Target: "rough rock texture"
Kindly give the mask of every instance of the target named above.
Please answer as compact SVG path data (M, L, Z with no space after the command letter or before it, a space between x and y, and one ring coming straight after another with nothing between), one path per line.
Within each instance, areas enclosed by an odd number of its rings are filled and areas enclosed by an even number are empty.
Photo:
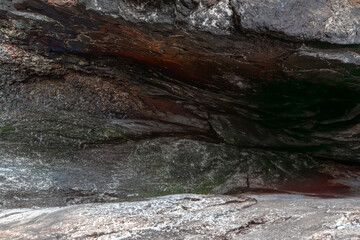
M319 1L313 0L300 1L292 0L265 1L257 0L143 0L132 1L128 0L44 0L38 0L46 3L64 7L72 7L78 4L84 6L88 10L92 10L116 18L121 18L136 23L156 23L183 26L202 31L206 31L217 34L228 34L238 31L253 31L283 37L290 37L301 40L319 40L325 42L340 44L360 44L359 21L359 13L360 5L358 0L333 0L329 1L323 0ZM0 4L0 10L14 10L13 3L21 3L29 0L18 0L14 1L4 0Z
M300 1L294 0L265 1L257 0L232 0L232 5L235 12L239 18L241 28L262 33L268 33L279 37L279 35L297 38L301 40L316 40L339 44L360 44L360 18L359 14L360 6L360 2L356 0L321 0L317 1L311 0Z
M33 165L23 165L24 161L37 163L35 155L44 156L44 167L39 182L55 175L48 162L72 161L77 166L92 161L91 149L98 149L113 167L116 161L126 163L135 150L128 145L140 146L144 154L137 158L137 164L142 162L144 170L160 163L169 171L161 175L161 181L151 191L158 189L162 193L192 192L201 190L221 193L254 188L280 190L279 183L305 178L310 180L322 173L329 160L350 164L359 163L359 92L359 49L351 46L332 47L316 43L297 42L302 39L333 42L340 41L339 37L322 30L322 18L337 16L345 21L356 21L357 17L347 13L348 19L340 16L357 4L328 2L326 6L334 6L331 11L316 12L324 2L308 1L306 7L302 3L275 1L164 1L61 1L18 0L0 2L0 137L3 151L8 153L8 146L20 146L23 158L13 170L21 178ZM82 178L68 178L79 184L80 192L95 192L93 199L107 191L117 191L116 198L138 193L140 175L135 175L132 190L126 194L119 188L101 188L81 185ZM313 21L319 24L314 31L305 28L298 35L299 27L280 18L276 21L265 21L282 14L287 16L299 11L305 14L303 18L297 15L298 25L303 21ZM66 204L62 192L70 192L67 182L52 181L39 195L44 196L52 189L59 200L47 205ZM177 187L169 169L176 168L169 159L181 159L181 151L187 152L185 176L178 181L182 188ZM16 203L8 202L15 190L29 195L27 184L24 188L3 188L4 206L24 205L23 197ZM187 182L187 172L198 168L199 159L207 159L208 169L198 172ZM271 38L256 33L266 33L289 39L298 38L294 42ZM334 21L330 23L339 28L351 28L354 24ZM149 149L146 142L160 153L148 158ZM75 176L71 168L60 167L64 175ZM340 38L353 43L352 32ZM54 149L65 149L67 156L58 155ZM182 149L177 151L178 142L186 142ZM125 176L117 176L109 182L117 182ZM314 10L312 19L306 15L309 10ZM147 173L148 179L153 179L155 173ZM68 156L72 154L79 157L73 161ZM5 170L9 167L9 161L4 161ZM329 180L333 177L331 172L327 172ZM175 186L163 188L162 184ZM320 35L326 32L326 40ZM109 152L109 146L116 146ZM17 158L13 151L11 158ZM4 173L4 179L11 179Z
M267 239L357 239L359 234L360 152L360 79L359 20L359 2L354 0L304 1L214 0L0 0L0 239ZM148 200L144 198L177 193L210 193L237 196L243 192L302 193L306 195L343 198L329 200L283 195L245 197L181 195ZM67 206L85 203L89 205Z
M355 183L360 180L360 169L352 168L343 168L327 163L324 168L308 155L304 154L281 152L273 152L256 149L242 149L224 144L219 144L196 140L171 137L136 141L132 140L125 143L111 143L92 145L86 145L81 148L70 148L66 145L61 147L53 148L30 147L23 144L1 143L0 173L1 183L0 195L1 199L0 206L4 208L42 206L61 206L82 203L142 199L146 197L185 192L227 194L248 191L267 191L271 189L281 192L291 192L296 191L303 192L308 195L319 195L327 197L350 195L357 196L359 185ZM321 173L313 175L310 171L322 169ZM336 176L336 181L326 177L332 175Z
M175 195L138 202L81 205L62 208L22 209L5 210L0 212L0 227L2 239L293 239L359 239L360 219L359 199L334 199L328 200L303 197L281 196L277 195L241 197L190 195Z
M87 8L116 17L120 17L133 22L146 22L174 24L184 24L189 27L204 31L208 31L217 34L228 34L232 32L237 28L278 36L285 36L292 37L302 40L321 40L319 41L341 44L356 44L360 43L360 35L359 28L360 20L359 16L360 4L358 0L333 0L329 1L323 0L319 1L313 0L300 1L292 0L267 1L255 0L201 0L145 1L137 1L119 0L115 1L99 0L80 0L79 3L84 4Z

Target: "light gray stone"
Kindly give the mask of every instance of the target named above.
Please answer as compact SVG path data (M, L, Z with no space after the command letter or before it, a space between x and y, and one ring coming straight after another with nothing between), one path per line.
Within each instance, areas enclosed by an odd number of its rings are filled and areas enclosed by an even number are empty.
M238 197L193 195L175 195L135 202L96 204L81 205L59 208L19 209L5 210L0 212L0 223L1 239L293 239L359 239L360 225L360 211L359 207L360 199L320 199L290 195L242 196Z

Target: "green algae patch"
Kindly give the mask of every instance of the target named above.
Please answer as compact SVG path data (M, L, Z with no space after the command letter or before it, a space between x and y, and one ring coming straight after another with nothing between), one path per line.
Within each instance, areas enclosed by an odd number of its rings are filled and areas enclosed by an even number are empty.
M220 177L216 179L209 179L203 182L198 188L194 189L194 191L193 192L197 194L207 194L211 193L214 188L222 184L226 181L226 178L223 176Z
M0 127L0 133L4 133L13 132L16 130L15 127L14 127L10 124L6 124L1 126Z

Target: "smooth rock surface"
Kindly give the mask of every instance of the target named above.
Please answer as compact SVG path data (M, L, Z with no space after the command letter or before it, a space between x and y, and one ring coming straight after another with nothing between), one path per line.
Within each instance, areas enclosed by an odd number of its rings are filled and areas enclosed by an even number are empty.
M4 210L0 211L0 223L1 239L294 239L350 239L354 240L359 239L360 225L360 199L321 199L297 196L285 195L242 196L238 197L220 196L185 195L174 195L137 202L130 202L81 205L59 208L21 209Z

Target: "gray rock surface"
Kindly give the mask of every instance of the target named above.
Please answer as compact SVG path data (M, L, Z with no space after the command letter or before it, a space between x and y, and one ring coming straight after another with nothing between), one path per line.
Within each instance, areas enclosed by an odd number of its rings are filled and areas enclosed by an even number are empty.
M228 34L234 31L235 27L245 30L268 34L280 37L287 37L309 41L315 40L338 44L360 44L360 18L359 16L360 4L357 0L333 0L329 1L323 0L319 1L315 0L298 1L294 0L263 1L259 0L245 0L197 1L186 0L168 1L134 1L120 0L116 1L98 0L83 0L79 2L86 5L88 9L93 9L99 12L107 14L114 17L121 17L129 21L136 22L165 23L170 24L181 23L191 28L203 31L207 31L217 34Z
M200 149L201 157L197 154L198 145L213 148L212 163L206 171L217 171L219 163L230 162L224 169L235 169L215 184L213 176L208 179L211 183L205 190L221 193L238 188L274 188L271 181L301 176L306 170L313 171L325 158L350 163L359 162L359 70L359 49L343 46L334 48L283 41L258 35L252 36L237 35L221 36L190 30L185 26L192 18L199 29L226 27L232 28L231 1L80 1L62 1L18 0L11 2L3 2L0 18L0 140L10 145L26 145L47 150L69 148L69 152L77 152L96 146L113 163L120 159L113 156L123 156L120 148L152 141L158 151L162 143L164 148L149 161L146 150L142 156L147 166L164 159L164 168L169 167L168 156L181 156L181 150L171 148L173 143L183 140L188 143L181 149L189 154L186 171L197 165L198 159L207 158L204 148ZM199 172L194 183L182 182L182 191L194 190L205 183ZM62 172L69 173L81 187L82 180L66 167L59 166ZM162 16L163 20L147 18L162 5L161 12L153 16ZM54 175L52 170L45 163L43 176ZM162 137L170 137L171 145L157 140ZM103 151L106 144L117 146L112 151ZM229 157L224 155L225 149L237 152ZM92 159L88 150L81 161ZM23 169L19 163L15 172L20 174ZM173 24L185 24L183 28L172 27ZM44 162L58 159L51 155ZM118 9L120 2L124 6Z
M232 146L188 139L171 138L167 137L133 141L129 140L125 143L117 142L105 144L84 144L80 147L76 147L76 142L71 146L58 144L53 147L38 147L25 144L10 142L0 142L0 207L6 208L29 207L35 206L42 207L62 206L83 203L141 199L148 197L185 192L202 193L209 192L221 194L229 192L240 192L258 188L263 189L271 189L287 180L297 179L296 174L319 166L310 156L303 154L291 154L284 152L273 152L260 150L242 149ZM99 128L98 132L103 134L111 132ZM63 136L58 136L58 141L62 140L66 141ZM80 133L74 132L73 135L79 137ZM357 181L353 176L350 180Z
M0 0L0 238L7 239L299 239L359 239L359 171L360 113L360 52L357 46L336 46L320 43L359 44L359 1L351 0L307 1L189 0ZM238 194L244 192L302 192L307 195L331 197L350 197L341 199L321 199L284 195L240 197L220 196L179 195L134 202L120 202L178 193Z
M303 1L291 0L272 0L268 1L254 0L231 0L232 4L236 14L239 18L241 28L262 33L294 37L301 40L316 40L339 44L360 44L360 17L359 13L360 9L360 5L359 1L353 0L333 0L329 1L323 0L307 0Z
M235 28L282 37L308 41L314 40L338 44L360 44L360 34L359 30L360 22L359 12L360 8L359 2L355 0L333 0L329 1L323 0L319 1L313 0L300 1L292 0L265 1L257 0L218 0L214 1L206 0L179 0L167 1L163 0L155 1L146 0L138 1L118 0L114 1L102 0L80 0L79 4L84 4L87 8L117 18L119 17L135 23L156 23L176 25L182 25L197 30L210 32L216 34L230 34L234 32ZM64 1L53 1L61 6Z
M269 1L253 0L162 0L155 1L151 0L134 1L124 0L110 1L106 0L58 0L54 1L42 1L62 7L67 7L79 4L84 5L87 9L116 18L121 18L134 23L145 23L166 24L182 26L195 30L205 31L220 35L234 33L236 29L271 35L282 38L296 39L302 41L319 41L337 44L360 44L360 18L359 14L360 4L357 0L334 0L328 1L306 0L301 2L294 0L273 0ZM0 3L0 10L16 12L12 1L7 0ZM25 2L29 0L15 0L16 4Z
M202 31L206 31L217 34L229 34L234 28L232 20L233 13L229 1L230 0L212 1L174 0L169 1L163 0L153 1L149 0L143 1L139 1L119 0L115 1L99 0L80 0L79 3L84 4L87 9L91 9L104 14L114 17L120 17L128 21L136 23L147 23L174 24L184 25L193 29Z
M223 196L183 195L174 195L137 202L114 203L81 205L59 208L21 209L4 210L0 211L0 223L1 239L280 239L310 239L314 240L333 239L350 239L354 240L359 239L360 225L360 211L359 207L360 199L319 199L306 197L285 195L241 196L237 197Z

